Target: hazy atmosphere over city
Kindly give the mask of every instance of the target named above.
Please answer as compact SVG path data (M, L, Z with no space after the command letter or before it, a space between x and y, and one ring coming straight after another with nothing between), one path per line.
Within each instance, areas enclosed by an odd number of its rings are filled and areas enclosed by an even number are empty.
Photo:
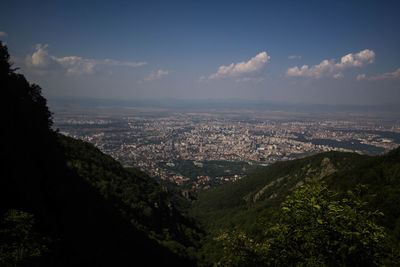
M255 99L276 102L324 104L377 105L398 103L400 99L400 21L398 1L56 1L12 1L2 5L0 12L0 38L8 45L14 66L32 82L40 84L45 97L85 97L121 99Z

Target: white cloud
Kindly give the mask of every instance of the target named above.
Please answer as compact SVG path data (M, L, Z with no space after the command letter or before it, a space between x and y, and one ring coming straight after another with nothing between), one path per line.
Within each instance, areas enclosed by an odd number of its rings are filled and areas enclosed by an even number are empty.
M358 80L362 80L366 79L366 74L360 74L358 75L357 75L356 79Z
M263 81L265 79L261 77L242 77L244 78L239 78L235 81L240 82L246 82L259 83Z
M343 69L349 67L361 67L367 64L372 63L373 63L375 58L375 54L373 50L366 49L356 54L348 54L342 57L340 62L336 64L337 67Z
M371 81L382 80L395 80L400 79L400 68L399 68L393 72L389 72L381 74L375 75L368 77L367 78L366 74L360 74L357 76L357 80L367 80Z
M68 74L78 75L85 74L93 74L95 71L95 67L101 63L95 60L85 59L81 57L73 56L69 56L67 57L57 58L53 57L54 60L59 63L62 67L66 69Z
M109 59L99 60L82 58L77 56L57 57L49 54L47 49L48 45L37 44L35 47L35 52L31 55L27 56L26 61L27 66L34 71L39 74L45 74L51 71L55 71L59 70L64 71L68 74L73 75L92 74L102 66L114 66L137 67L147 64L146 62L130 62L120 61Z
M292 55L287 58L289 59L301 59L302 57L303 56Z
M0 37L6 37L7 35L7 33L3 31L0 31Z
M146 77L145 76L144 81L152 81L161 79L162 77L168 75L168 71L167 70L163 70L159 69L156 73L153 72L149 74L150 75Z
M49 55L47 50L48 45L44 45L38 44L35 47L36 51L27 59L29 64L35 67L39 67L40 68L48 66L52 63L53 59L54 60L52 56Z
M310 78L317 79L324 77L340 78L344 75L340 72L348 68L361 67L374 62L375 56L374 51L366 49L356 54L351 53L346 55L341 58L340 62L336 63L334 59L328 60L324 60L320 63L311 67L304 65L300 68L296 66L288 69L286 72L286 76L291 77L306 77Z
M343 76L343 74L341 73L336 73L338 74L334 74L333 77L333 78L338 79L342 78Z
M110 59L107 59L103 60L102 64L106 65L115 66L136 67L142 66L148 64L145 62L124 62Z
M259 73L262 69L268 62L270 58L265 51L260 53L246 62L232 63L227 66L220 66L217 72L208 76L208 79L215 79L231 77L235 77L239 80L244 80L245 76L253 75ZM203 75L199 80L204 80L205 78Z

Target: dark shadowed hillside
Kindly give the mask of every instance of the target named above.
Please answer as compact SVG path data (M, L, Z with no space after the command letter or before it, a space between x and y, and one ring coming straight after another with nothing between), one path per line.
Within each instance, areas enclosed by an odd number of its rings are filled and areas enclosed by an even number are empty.
M136 265L153 266L168 262L174 265L194 265L193 258L188 257L188 251L194 251L199 233L193 222L181 214L167 189L162 187L149 177L137 170L126 170L118 163L88 144L59 135L51 130L51 114L46 105L46 99L42 97L40 87L29 83L22 75L15 72L10 64L7 49L2 43L0 49L0 81L2 92L3 136L1 140L2 152L2 175L0 181L0 237L0 266L117 266Z

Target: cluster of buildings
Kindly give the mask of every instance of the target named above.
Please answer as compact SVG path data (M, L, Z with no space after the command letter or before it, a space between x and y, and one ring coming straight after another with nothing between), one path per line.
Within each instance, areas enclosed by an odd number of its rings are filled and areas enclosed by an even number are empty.
M279 160L288 160L320 152L333 150L344 151L354 151L360 153L375 154L395 148L400 145L400 124L396 122L385 122L365 120L331 120L309 119L299 120L256 118L242 118L238 116L230 116L214 114L173 113L160 116L140 115L117 117L94 117L86 116L73 118L67 114L57 114L55 125L62 133L82 139L90 142L125 165L137 167L156 177L174 182L179 185L190 185L192 189L207 188L213 185L237 180L243 177L234 173L230 173L222 177L213 177L202 175L195 177L186 177L173 169L179 161L193 161L193 165L198 168L202 168L203 162L215 160L224 161L242 161L251 164L258 164L267 165Z

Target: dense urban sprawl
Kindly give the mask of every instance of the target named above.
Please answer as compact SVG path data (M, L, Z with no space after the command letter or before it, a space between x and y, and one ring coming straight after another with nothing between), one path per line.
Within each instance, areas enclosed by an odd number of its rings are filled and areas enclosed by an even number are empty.
M173 113L162 116L156 116L136 114L122 117L90 115L80 116L74 114L62 113L55 116L55 125L62 133L88 141L126 166L135 166L147 172L151 175L181 185L185 184L191 189L209 188L213 185L239 179L246 174L246 169L250 170L252 166L260 166L270 164L279 160L288 160L320 152L332 150L354 152L365 154L378 154L400 146L400 125L397 121L386 122L371 120L360 120L307 119L301 120L254 118L203 113ZM205 164L212 161L227 162L242 162L244 167L239 173L233 173L226 165L224 175L202 175L190 176L178 171L176 167L183 162L191 162L191 167L201 171Z

